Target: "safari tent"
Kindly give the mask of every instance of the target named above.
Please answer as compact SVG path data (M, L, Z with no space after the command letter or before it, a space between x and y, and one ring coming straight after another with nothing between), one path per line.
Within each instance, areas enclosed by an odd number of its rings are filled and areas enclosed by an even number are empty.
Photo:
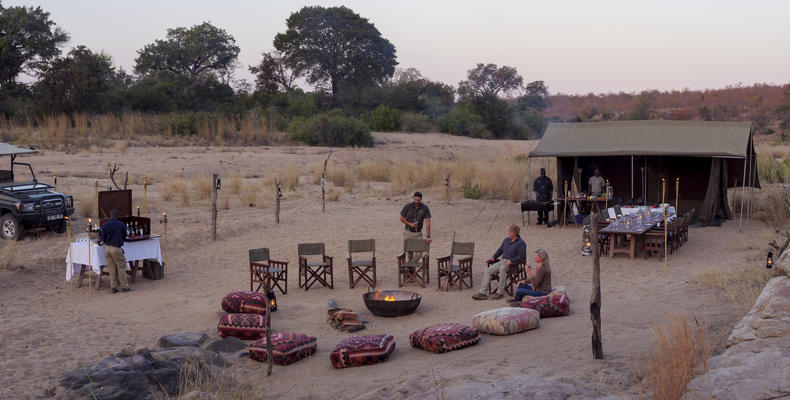
M529 157L557 157L555 188L560 193L566 180L572 192L586 191L588 179L597 167L612 186L614 200L622 204L634 204L647 205L661 202L661 181L664 177L667 182L666 202L674 203L676 178L679 180L679 213L694 208L699 219L707 225L716 217L731 219L733 214L728 201L727 189L737 187L759 187L756 170L756 156L753 145L751 122L669 121L644 121L593 122L587 123L550 123L544 135Z

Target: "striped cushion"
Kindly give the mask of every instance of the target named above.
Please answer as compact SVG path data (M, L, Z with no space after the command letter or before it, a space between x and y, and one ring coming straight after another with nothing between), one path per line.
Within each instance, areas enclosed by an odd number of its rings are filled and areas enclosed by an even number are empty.
M368 365L386 361L394 349L396 344L393 335L381 335L359 336L343 339L330 354L330 361L335 368L342 368L356 366Z
M476 315L473 320L473 326L482 333L497 335L508 335L518 333L538 327L540 318L537 311L525 308L517 307L505 307L483 312Z
M565 287L563 286L557 286L552 288L550 293L546 294L549 296L559 294L563 294L567 295L567 291ZM543 296L525 296L522 298L522 302L526 299L530 299L538 297L545 297Z
M413 332L409 337L412 347L436 353L442 353L467 347L478 343L480 339L478 331L471 327L455 323L443 323L430 326Z
M245 340L255 340L265 336L265 325L264 316L256 314L226 314L220 318L218 326L219 335L224 338L229 336L233 336Z
M228 294L222 299L221 306L223 311L230 313L244 313L265 314L266 304L266 297L264 293L244 291L232 292Z
M538 311L541 318L558 317L568 315L569 311L569 298L563 291L558 293L553 293L546 296L526 298L526 297L522 300L521 307Z
M272 345L273 363L280 365L287 365L304 358L316 352L317 346L317 341L316 337L306 335L297 333L280 332L271 334ZM249 353L251 358L263 362L268 360L267 341L265 335L249 347Z

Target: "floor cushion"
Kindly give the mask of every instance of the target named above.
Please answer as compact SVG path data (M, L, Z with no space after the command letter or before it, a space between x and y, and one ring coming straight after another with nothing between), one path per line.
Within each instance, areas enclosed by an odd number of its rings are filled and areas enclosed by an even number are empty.
M513 307L505 307L483 312L474 316L473 325L479 332L494 335L508 335L518 333L538 327L540 318L538 312L529 308Z
M219 321L218 328L219 335L223 338L231 336L246 340L255 340L265 336L265 317L258 314L245 314L233 313L222 316Z
M383 335L359 336L342 339L330 354L330 361L335 368L341 368L374 364L386 361L394 349L396 344L393 335Z
M550 293L546 294L549 295L563 294L567 295L567 291L565 287L563 286L557 286L552 288ZM529 299L539 297L545 297L543 296L524 296L522 299L522 303L525 299Z
M266 304L266 297L264 293L243 291L238 292L232 292L228 294L222 299L221 306L223 311L230 313L244 313L265 314Z
M316 337L297 333L281 332L271 334L273 361L274 364L283 365L288 365L306 357L316 352L317 346L317 341ZM253 343L249 348L250 357L255 360L264 362L268 360L267 343L265 335Z
M550 294L546 296L526 298L522 300L521 307L538 311L541 318L545 318L558 317L568 315L569 311L569 297L563 292L559 293Z
M412 347L435 353L442 353L467 347L478 343L480 339L478 330L471 327L455 323L441 323L417 330L411 334L409 338Z

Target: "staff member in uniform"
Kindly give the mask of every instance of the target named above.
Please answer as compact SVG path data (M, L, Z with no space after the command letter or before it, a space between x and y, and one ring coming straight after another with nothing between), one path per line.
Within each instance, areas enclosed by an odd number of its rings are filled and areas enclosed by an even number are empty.
M541 202L546 202L551 201L551 197L553 190L553 185L551 179L547 177L545 168L540 168L540 176L535 179L533 186L533 190L536 195L536 201ZM549 223L548 210L543 209L538 211L538 220L537 224L540 225L545 222L547 224Z
M405 205L401 211L400 216L400 222L404 224L405 228L404 235L404 239L422 239L422 229L425 225L426 235L426 241L429 246L431 242L431 226L430 224L431 214L428 206L422 203L422 195L419 191L414 193L413 197L413 201ZM422 256L422 252L408 252L406 255L409 262L419 260Z
M605 182L604 178L600 174L600 170L596 168L594 171L594 175L589 178L588 183L588 191L591 196L600 196L604 192L605 188Z
M110 218L101 228L100 239L105 244L105 254L110 276L111 292L116 294L119 290L125 292L132 290L128 285L126 279L126 261L124 252L122 248L124 242L124 238L126 227L122 222L117 219L118 215L117 209L112 209L109 214Z

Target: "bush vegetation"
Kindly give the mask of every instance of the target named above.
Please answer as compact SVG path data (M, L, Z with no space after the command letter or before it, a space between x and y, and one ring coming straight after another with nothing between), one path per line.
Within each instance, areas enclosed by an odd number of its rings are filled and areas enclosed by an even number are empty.
M289 125L289 130L292 138L312 146L316 145L338 147L350 146L359 147L373 147L373 138L367 126L356 118L344 116L342 110L334 110L329 112L317 114L308 118L298 118Z

